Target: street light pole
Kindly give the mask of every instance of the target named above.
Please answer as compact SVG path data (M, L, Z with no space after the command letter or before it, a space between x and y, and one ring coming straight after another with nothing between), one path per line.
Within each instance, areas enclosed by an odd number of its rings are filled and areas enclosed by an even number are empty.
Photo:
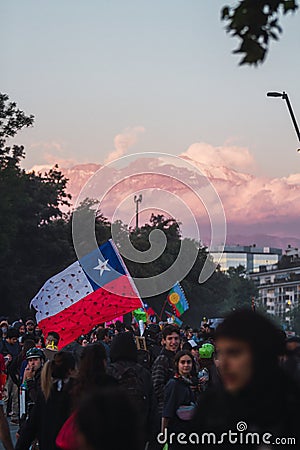
M281 97L282 99L286 101L289 112L295 129L299 141L300 143L300 133L296 118L293 111L289 98L287 93L283 91L283 93L277 92L268 92L267 95L269 97ZM299 148L298 151L300 150Z
M138 230L138 226L139 210L139 205L142 201L142 196L140 193L139 196L135 195L134 197L134 201L136 205L136 230Z

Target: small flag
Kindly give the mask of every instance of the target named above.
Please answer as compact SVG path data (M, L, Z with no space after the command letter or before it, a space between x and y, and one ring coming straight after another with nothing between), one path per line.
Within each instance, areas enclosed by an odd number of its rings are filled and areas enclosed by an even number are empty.
M155 312L151 306L150 306L146 303L144 303L144 307L147 314L147 319L152 323L156 323L157 320L157 316Z
M145 311L141 308L140 308L133 311L133 315L137 322L139 322L141 319L145 324L147 321L147 315L146 311Z
M184 293L183 289L179 283L176 283L170 291L167 298L169 305L173 307L172 308L176 316L179 317L187 310L189 309L189 305Z
M174 323L180 327L182 326L183 322L182 320L181 320L173 314L167 311L165 311L166 314L171 323Z
M142 302L131 277L113 241L110 240L81 259L75 262L60 273L54 276L46 282L30 303L37 310L36 319L45 336L50 331L57 331L61 338L59 343L62 348L82 334L86 334L97 324L111 320L143 306Z

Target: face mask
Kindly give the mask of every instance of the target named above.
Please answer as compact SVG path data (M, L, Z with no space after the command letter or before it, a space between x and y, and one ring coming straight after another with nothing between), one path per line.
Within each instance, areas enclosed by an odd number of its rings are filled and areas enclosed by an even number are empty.
M4 334L7 333L8 330L7 327L2 327L2 329L1 327L2 331Z

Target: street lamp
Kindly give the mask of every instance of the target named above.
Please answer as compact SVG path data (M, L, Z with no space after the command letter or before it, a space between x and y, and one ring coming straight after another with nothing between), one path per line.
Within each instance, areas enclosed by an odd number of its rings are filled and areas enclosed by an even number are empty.
M299 129L290 101L287 93L283 91L282 93L278 92L268 92L267 95L269 97L281 97L282 99L286 101L289 112L295 129L299 141L300 143L300 133ZM298 149L298 153L300 150L300 149Z
M134 197L134 201L136 205L136 231L138 228L138 221L139 209L139 205L142 201L142 196L140 193L139 196L135 195Z

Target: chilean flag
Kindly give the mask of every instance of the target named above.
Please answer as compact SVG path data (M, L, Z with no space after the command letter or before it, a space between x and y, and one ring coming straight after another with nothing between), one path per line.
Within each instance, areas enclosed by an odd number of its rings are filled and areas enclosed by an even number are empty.
M36 309L36 319L45 336L50 331L59 332L60 338L59 346L63 347L77 338L82 334L86 334L97 324L111 320L143 306L140 296L126 267L113 241L109 241L74 263L47 281L32 300L30 305Z

